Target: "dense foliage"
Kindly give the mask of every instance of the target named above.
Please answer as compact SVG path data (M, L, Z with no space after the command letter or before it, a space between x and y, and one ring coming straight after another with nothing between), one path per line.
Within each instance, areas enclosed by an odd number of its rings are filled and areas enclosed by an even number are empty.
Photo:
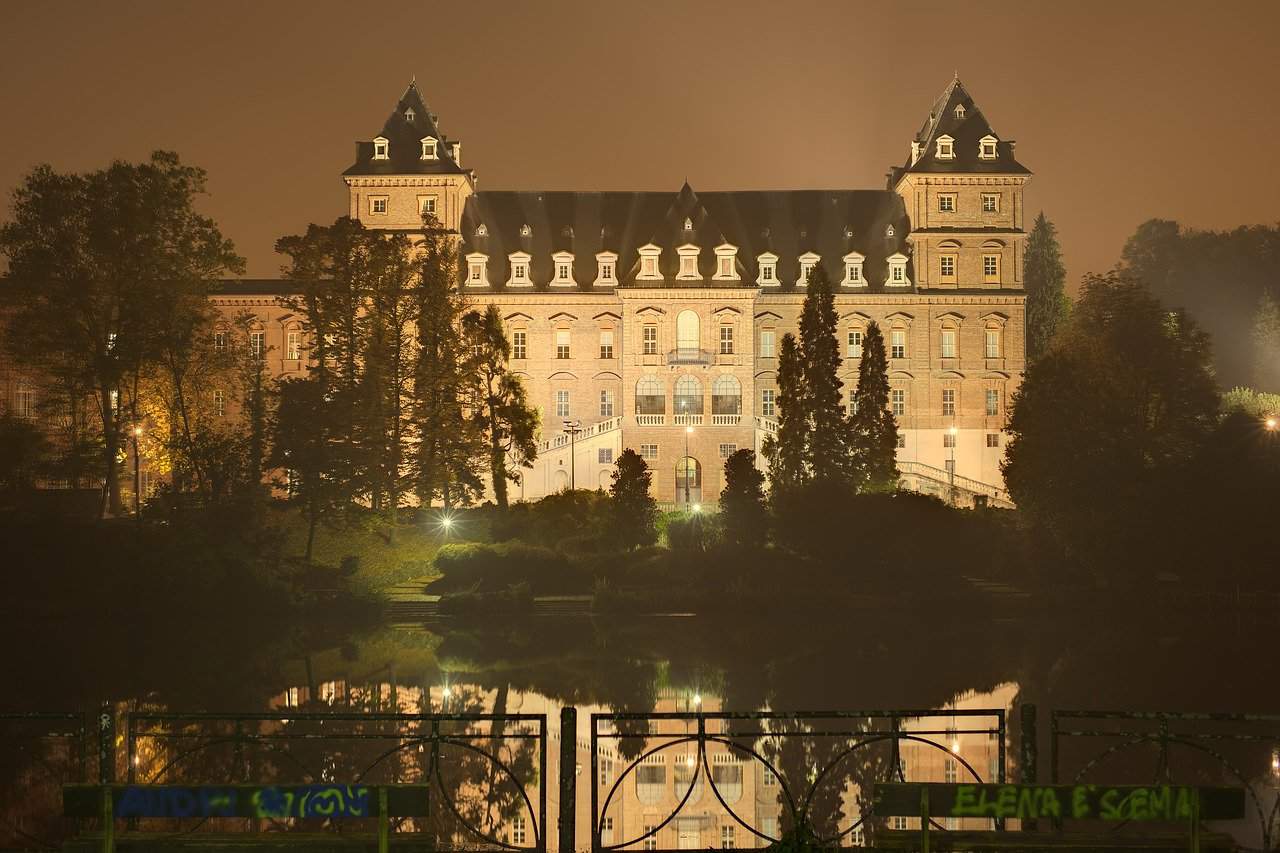
M1026 359L1032 363L1047 351L1053 338L1068 316L1070 303L1065 291L1066 270L1062 259L1055 226L1041 213L1037 216L1027 242L1024 264L1024 277L1026 293Z

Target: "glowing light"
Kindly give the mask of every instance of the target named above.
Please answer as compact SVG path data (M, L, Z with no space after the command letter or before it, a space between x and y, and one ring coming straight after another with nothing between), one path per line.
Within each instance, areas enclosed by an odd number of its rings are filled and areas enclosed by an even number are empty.
M453 528L456 522L455 518L452 513L446 512L441 512L438 517L436 524L438 530L447 535Z
M141 436L143 432L142 426L138 426L134 428L133 433L135 437Z
M948 431L950 435L955 436L958 434L958 428L955 426L951 426Z
M1266 429L1270 431L1275 431L1280 428L1280 419L1274 416L1267 418L1264 423Z
M451 697L452 693L450 686L444 686L442 690L442 696L447 699L447 698Z
M692 426L688 426L690 427L686 427L686 432L687 434L691 434L695 431L694 430Z
M698 694L694 694L692 700L694 705L701 705L702 701L702 697Z
M958 739L953 739L951 747L951 751L956 754L960 753L960 744Z
M685 763L687 767L693 767L695 763L695 759L694 755L690 754L686 756Z
M694 503L691 508L693 513L700 513L701 509L700 504Z

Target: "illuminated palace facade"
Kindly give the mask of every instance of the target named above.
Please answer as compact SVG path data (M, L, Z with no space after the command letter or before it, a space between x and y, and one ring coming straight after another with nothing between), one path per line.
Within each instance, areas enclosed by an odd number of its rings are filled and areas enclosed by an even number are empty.
M413 235L428 212L457 236L463 289L474 305L498 304L512 344L512 364L542 416L540 460L513 493L528 500L568 487L607 487L618 454L630 447L647 459L660 502L715 502L723 486L723 458L740 447L758 450L776 422L778 355L784 333L796 333L808 274L821 265L835 286L845 399L854 389L867 324L879 323L888 349L892 407L900 428L899 463L909 486L940 493L958 481L999 498L1008 403L1024 372L1024 188L1031 175L1015 158L1013 141L999 137L957 78L934 103L903 164L890 170L887 189L753 190L699 193L688 184L673 192L479 191L474 172L462 166L461 144L445 137L414 83L405 91L377 137L357 144L355 163L342 174L349 191L349 214L370 228ZM278 373L302 373L296 320L274 304L281 283L240 282L216 297L229 314L252 307L259 314Z

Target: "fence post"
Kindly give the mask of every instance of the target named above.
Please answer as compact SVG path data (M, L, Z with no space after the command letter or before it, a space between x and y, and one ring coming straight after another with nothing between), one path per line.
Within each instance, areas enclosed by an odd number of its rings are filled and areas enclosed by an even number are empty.
M1020 708L1020 782L1024 785L1034 785L1038 783L1038 773L1037 706L1033 703L1023 703ZM1035 820L1026 820L1023 824L1024 829L1033 830L1037 828Z
M115 727L114 710L110 702L103 701L100 707L98 723L98 743L99 783L103 785L113 784L115 780Z
M566 706L561 709L560 723L559 788L559 853L573 853L576 845L576 788L577 764L576 753L577 709L572 706Z

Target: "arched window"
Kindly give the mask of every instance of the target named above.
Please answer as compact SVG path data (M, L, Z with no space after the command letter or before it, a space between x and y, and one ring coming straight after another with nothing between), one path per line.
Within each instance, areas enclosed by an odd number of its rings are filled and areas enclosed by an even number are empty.
M741 415L741 387L737 378L731 374L721 374L714 382L712 388L712 415Z
M663 385L657 377L650 375L645 375L637 382L636 391L635 410L637 415L661 415L665 413L665 391Z
M686 415L694 414L699 415L703 413L703 396L701 384L697 377L690 374L681 375L675 385L674 404L676 413Z
M700 331L698 314L692 310L684 310L677 316L677 348L681 353L690 352L696 353L700 348Z

